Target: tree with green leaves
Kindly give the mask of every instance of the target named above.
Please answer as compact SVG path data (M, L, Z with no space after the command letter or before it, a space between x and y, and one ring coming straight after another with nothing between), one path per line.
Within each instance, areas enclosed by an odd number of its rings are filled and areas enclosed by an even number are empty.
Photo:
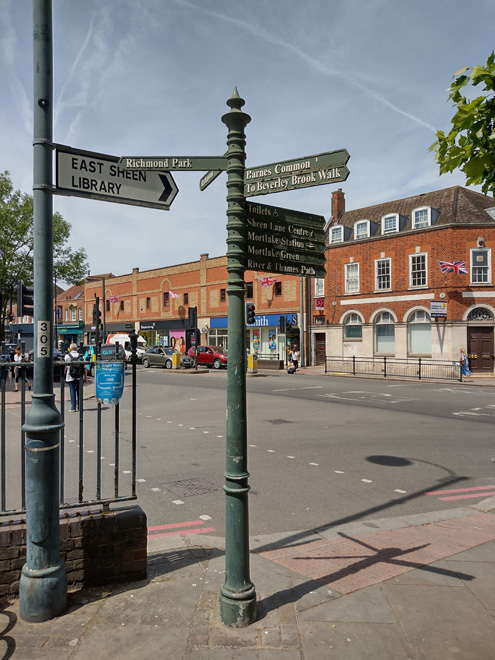
M449 88L449 96L457 110L451 121L452 127L447 135L441 130L437 131L437 141L429 148L436 151L435 157L440 166L440 174L451 172L458 168L466 174L466 185L481 185L483 193L495 195L495 55L493 51L484 66L465 67L453 75L454 80ZM482 94L471 101L464 95L464 88L469 85L473 87L483 85Z
M34 219L33 214L33 197L13 188L9 172L0 173L0 291L3 295L0 316L2 320L6 317L7 308L9 301L9 292L11 289L15 300L19 280L23 280L25 284L32 285L33 279ZM70 285L81 284L88 271L87 255L84 249L72 250L67 245L70 235L71 225L58 213L54 213L53 220L54 277L57 282L64 282ZM0 335L3 335L3 321L0 328Z

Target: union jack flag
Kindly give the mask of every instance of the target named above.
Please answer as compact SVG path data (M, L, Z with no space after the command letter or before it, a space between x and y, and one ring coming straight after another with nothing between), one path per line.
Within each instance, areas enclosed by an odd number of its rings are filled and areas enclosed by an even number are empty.
M452 272L454 273L461 274L459 273L467 274L468 270L466 267L466 261L455 261L453 262L439 261L440 267L443 274Z
M175 293L171 291L169 291L169 294L171 298L175 298L174 299L179 297L178 294Z
M267 287L271 286L277 281L275 278L269 277L265 277L261 278L258 278L261 285Z
M117 296L108 296L107 299L110 302L115 302L113 303L119 302L122 300Z

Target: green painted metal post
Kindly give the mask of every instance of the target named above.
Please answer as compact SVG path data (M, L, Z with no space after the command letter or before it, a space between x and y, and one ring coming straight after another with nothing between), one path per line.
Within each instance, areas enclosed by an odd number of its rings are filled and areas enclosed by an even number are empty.
M224 488L226 495L226 545L225 552L226 570L225 581L220 591L220 615L223 623L232 627L245 627L256 620L256 595L255 588L250 579L249 558L249 536L247 450L246 365L244 303L245 290L244 279L246 252L246 219L244 193L245 143L244 130L251 118L241 110L245 102L235 89L227 104L232 109L221 118L228 128L227 209L228 305L228 345L229 349L227 397L226 480Z
M53 54L52 41L52 13L51 0L33 0L34 54L34 155L33 183L34 225L34 392L23 429L26 433L25 455L26 475L26 563L23 567L20 582L20 616L31 623L45 621L63 612L67 601L67 580L65 568L60 555L59 512L59 462L60 432L63 426L60 414L55 405L53 390L53 214L52 191Z

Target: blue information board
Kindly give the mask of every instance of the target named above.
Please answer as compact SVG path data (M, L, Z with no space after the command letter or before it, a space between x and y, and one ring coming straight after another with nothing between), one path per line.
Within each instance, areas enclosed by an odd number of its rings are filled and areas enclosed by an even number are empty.
M95 378L96 388L96 398L99 403L115 405L119 401L123 394L124 386L124 364L120 362L109 362L101 364L96 364Z

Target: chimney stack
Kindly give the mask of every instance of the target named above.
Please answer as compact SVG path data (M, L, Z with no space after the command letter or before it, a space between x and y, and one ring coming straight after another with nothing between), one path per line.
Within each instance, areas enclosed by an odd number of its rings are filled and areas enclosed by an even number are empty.
M336 191L332 191L331 210L331 214L333 223L338 223L342 215L345 211L345 201L344 194L341 188Z

